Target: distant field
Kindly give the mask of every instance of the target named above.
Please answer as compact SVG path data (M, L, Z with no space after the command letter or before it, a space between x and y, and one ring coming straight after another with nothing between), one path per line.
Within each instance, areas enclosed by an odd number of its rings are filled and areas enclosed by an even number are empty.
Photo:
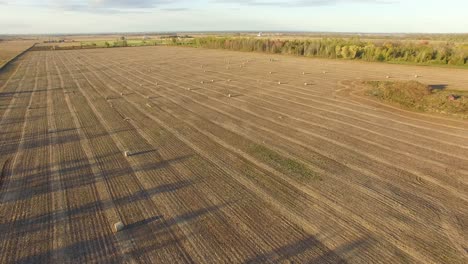
M468 124L466 120L400 108L362 93L364 81L412 81L446 90L468 90L467 70L310 58L218 50L155 46L156 47L29 51L0 75L6 81L0 85L0 263L468 263ZM126 226L122 231L113 234L113 224L120 221Z
M149 46L164 45L196 47L251 52L337 59L392 63L397 64L422 65L441 67L468 68L468 35L459 34L447 35L428 34L424 35L390 35L354 34L303 34L270 33L259 36L251 33L237 34L205 34L201 33L193 34L156 35L142 35L118 36L114 35L80 36L69 36L65 38L52 38L52 43L42 43L37 46L36 50L54 49L58 50L69 49L81 49Z
M24 41L20 40L16 41L14 40L12 41L0 41L0 69L7 62L12 58L14 57L25 50L31 47L35 42L33 41Z

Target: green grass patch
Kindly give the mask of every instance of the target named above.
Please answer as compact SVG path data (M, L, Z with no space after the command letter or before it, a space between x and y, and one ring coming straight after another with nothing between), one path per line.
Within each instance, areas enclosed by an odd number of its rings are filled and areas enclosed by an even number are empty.
M263 162L266 163L274 168L279 171L286 174L291 175L298 177L302 180L315 179L322 180L320 176L315 172L310 169L304 164L295 160L287 158L268 148L264 146L257 144L251 144L248 149L248 153Z
M445 89L445 86L434 86L426 85L416 81L369 81L364 83L369 87L366 91L366 94L384 101L396 104L407 109L423 112L433 112L450 115L463 118L468 118L468 91L453 90Z
M168 39L151 39L147 40L137 39L130 39L126 40L106 40L88 41L84 41L62 44L64 45L55 45L35 47L37 48L34 50L48 50L52 49L59 50L84 49L103 48L128 47L156 46L157 45L173 45L172 41Z

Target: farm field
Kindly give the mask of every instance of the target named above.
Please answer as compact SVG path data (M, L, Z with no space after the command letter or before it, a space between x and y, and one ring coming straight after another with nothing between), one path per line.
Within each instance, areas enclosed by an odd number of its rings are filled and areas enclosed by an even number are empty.
M406 111L361 95L357 80L417 80L426 84L456 90L468 90L467 70L304 58L215 50L158 46L152 47L26 52L0 75L0 263L294 263L466 263L468 259L468 121L440 115ZM113 224L121 220L126 226L121 232L113 233Z
M0 41L0 69L10 60L22 52L34 45L34 41L28 40L10 40L6 41Z

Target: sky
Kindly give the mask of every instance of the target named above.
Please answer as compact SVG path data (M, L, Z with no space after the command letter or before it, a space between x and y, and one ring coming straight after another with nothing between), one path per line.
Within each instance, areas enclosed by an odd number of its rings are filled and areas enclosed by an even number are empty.
M71 33L143 32L222 31L290 31L335 32L391 33L468 33L468 0L294 0L199 0L68 0L0 0L0 34L46 34Z

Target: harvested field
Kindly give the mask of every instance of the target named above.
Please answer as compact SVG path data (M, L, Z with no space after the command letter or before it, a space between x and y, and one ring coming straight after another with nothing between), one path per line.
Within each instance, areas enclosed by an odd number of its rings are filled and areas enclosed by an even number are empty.
M81 263L85 262L128 263L342 263L466 263L468 259L468 121L441 115L413 112L388 105L361 94L358 80L415 79L429 85L468 90L467 70L298 58L248 53L173 47L143 47L60 51L29 51L11 65L0 77L6 76L0 90L0 263ZM124 229L115 233L116 224L121 221Z
M10 60L19 54L28 49L34 45L34 41L20 40L12 40L10 41L0 41L0 69Z

